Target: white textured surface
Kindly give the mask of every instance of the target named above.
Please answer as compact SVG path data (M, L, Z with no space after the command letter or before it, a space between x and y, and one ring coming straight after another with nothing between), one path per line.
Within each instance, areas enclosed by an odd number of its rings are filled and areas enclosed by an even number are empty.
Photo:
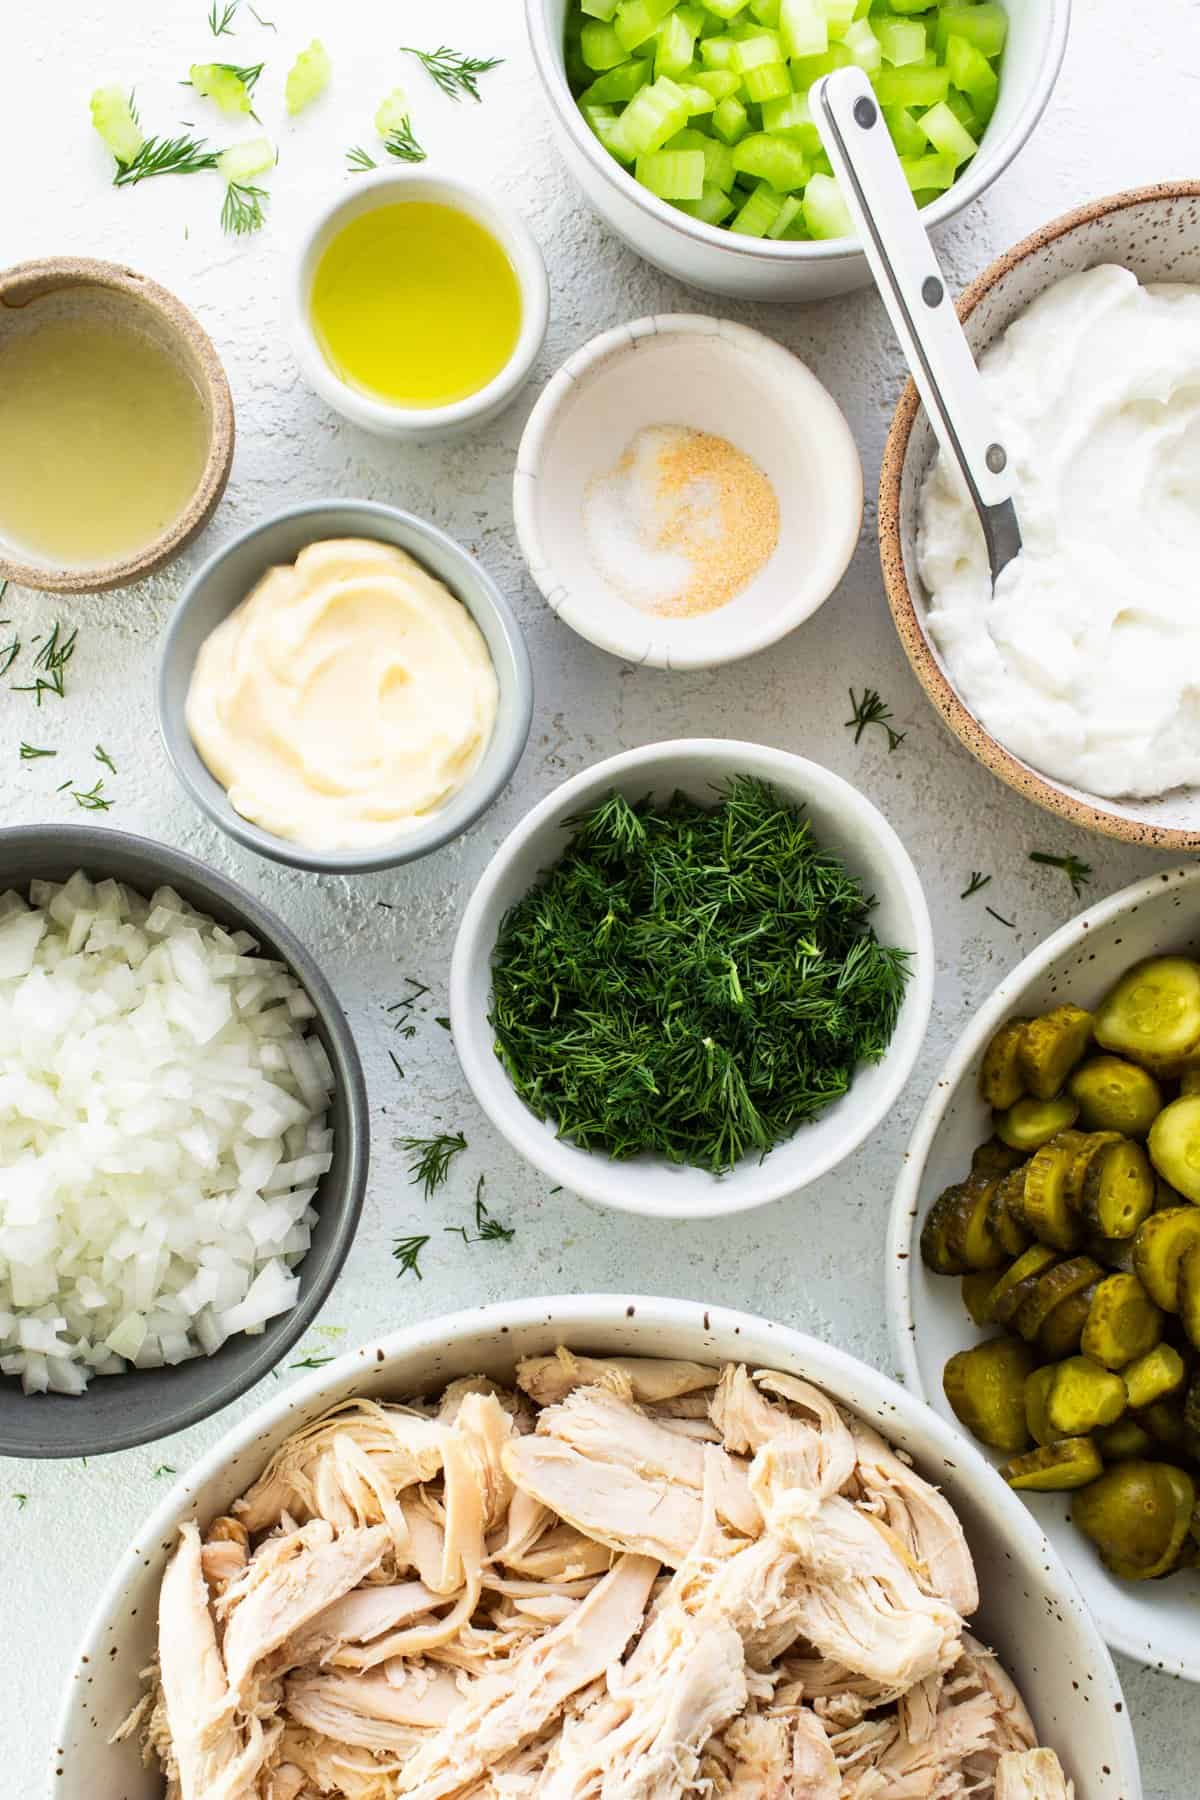
M152 702L153 651L182 570L126 594L65 605L12 593L3 611L29 635L57 616L81 627L66 702L34 710L30 697L0 689L0 816L5 822L69 816L66 776L94 779L97 738L119 764L108 821L177 842L232 873L279 910L315 950L350 1012L367 1068L376 1131L374 1166L363 1227L323 1321L352 1341L414 1317L519 1292L625 1287L720 1300L781 1318L891 1368L882 1297L883 1227L894 1171L920 1100L962 1019L1016 960L1075 907L1064 876L1026 863L1029 849L1072 850L1092 861L1097 895L1155 867L1155 859L1059 828L988 775L946 736L909 674L881 597L870 507L860 550L841 592L789 640L751 663L686 676L628 669L580 641L554 619L518 567L508 491L515 445L534 390L476 440L428 451L383 447L333 418L303 388L277 327L280 260L311 205L340 182L344 147L369 140L374 105L398 81L409 88L421 137L448 169L486 175L524 210L550 261L554 314L536 382L596 330L654 310L724 310L775 335L806 359L848 412L872 487L900 372L880 307L868 293L805 310L709 305L640 264L583 212L554 162L514 0L261 0L280 30L210 40L204 0L73 0L68 8L7 7L0 28L0 142L4 171L2 258L82 251L125 260L162 280L196 308L226 358L241 432L231 491L205 542L210 546L273 506L327 492L395 500L431 517L475 548L514 599L526 627L539 691L530 746L512 788L465 842L393 877L318 881L259 862L209 829L176 790L156 740ZM506 1152L467 1097L448 1037L439 1027L452 934L466 892L502 832L558 780L617 748L688 733L756 736L824 761L863 787L908 841L928 889L940 956L934 1020L922 1069L877 1140L799 1198L729 1224L669 1225L600 1213L549 1187ZM1014 169L941 242L948 275L957 287L1018 235L1074 203L1123 186L1193 173L1200 15L1193 0L1159 0L1152 21L1120 0L1078 0L1074 38L1053 109ZM88 1465L0 1464L6 1670L3 1795L25 1800L41 1793L57 1693L79 1628L114 1560L154 1498L157 1466L181 1467L224 1429L229 1414L172 1441ZM100 79L136 82L146 124L169 130L181 116L206 123L211 109L173 86L193 59L268 60L260 111L273 132L285 66L317 30L335 59L335 89L283 131L270 229L246 244L220 238L215 176L114 191L86 122L87 94ZM1194 1795L1200 1728L1194 1689L1127 1665L1123 1674L1142 1745L1148 1800ZM446 103L397 49L409 41L508 54L479 108ZM449 1184L427 1205L407 1183L394 1137L440 1126L469 1137ZM892 757L876 731L853 745L845 691L866 682L882 689L908 736ZM439 1228L468 1220L476 1176L486 1168L492 1210L518 1228L513 1245L465 1245ZM429 1008L410 1043L390 1038L384 1007L411 972L430 984ZM396 1278L390 1239L408 1230L431 1230L423 1284ZM56 762L19 763L20 739L59 747ZM958 900L973 866L994 875L984 895ZM1017 925L1010 931L982 910L987 900ZM397 1049L407 1077L398 1082L387 1049Z

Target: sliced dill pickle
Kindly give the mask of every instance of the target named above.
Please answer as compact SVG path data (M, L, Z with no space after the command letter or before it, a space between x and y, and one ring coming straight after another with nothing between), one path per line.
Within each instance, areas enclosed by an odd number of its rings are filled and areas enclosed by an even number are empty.
M1060 1440L1014 1458L1002 1466L1000 1473L1013 1489L1040 1492L1076 1490L1098 1479L1103 1472L1103 1463L1099 1452L1090 1437L1083 1436Z
M972 1155L971 1168L972 1173L1005 1176L1020 1166L1025 1160L1024 1154L1006 1145L994 1136L977 1147Z
M1183 1447L1193 1458L1200 1459L1200 1376L1193 1376L1187 1388L1182 1407Z
M1020 1166L1002 1177L992 1192L989 1201L988 1221L995 1237L1009 1258L1017 1257L1029 1246L1030 1236L1021 1219L1020 1202L1023 1192L1026 1166L1024 1162Z
M1186 1366L1180 1353L1171 1346L1161 1342L1130 1363L1121 1371L1130 1408L1137 1410L1145 1408L1179 1391L1186 1380Z
M1182 1096L1165 1107L1159 1114L1151 1128L1148 1143L1150 1157L1156 1171L1188 1201L1200 1203L1200 1094Z
M1038 1336L1037 1345L1039 1353L1051 1361L1057 1361L1077 1353L1080 1348L1082 1332L1098 1282L1057 1305L1044 1322Z
M989 1042L982 1059L979 1077L979 1092L985 1103L997 1111L1006 1111L1026 1092L1018 1064L1018 1057L1026 1020L1015 1018L1002 1025Z
M1027 1153L1035 1151L1060 1133L1070 1129L1078 1115L1078 1104L1068 1096L1058 1095L1047 1101L1026 1096L995 1117L996 1133L1006 1145Z
M1082 1354L1110 1370L1120 1370L1153 1348L1161 1339L1164 1321L1162 1312L1152 1301L1136 1275L1113 1273L1102 1281L1095 1294L1081 1338Z
M991 1292L995 1284L995 1276L993 1271L972 1271L962 1277L961 1290L964 1303L973 1322L980 1327L993 1323L990 1305Z
M1180 1077L1180 1093L1184 1096L1200 1094L1200 1068L1188 1068L1183 1071Z
M1086 1233L1082 1248L1109 1271L1130 1274L1136 1273L1133 1257L1133 1239L1108 1238L1094 1233Z
M1122 1378L1082 1354L1057 1364L1046 1397L1046 1416L1057 1437L1083 1436L1102 1426L1114 1424L1126 1409L1126 1394Z
M1113 1131L1128 1137L1145 1137L1164 1103L1161 1086L1148 1071L1127 1060L1109 1055L1088 1058L1072 1073L1067 1090L1079 1105L1081 1122L1088 1131Z
M1104 1564L1115 1574L1131 1580L1153 1579L1168 1572L1175 1564L1187 1538L1196 1498L1195 1483L1189 1475L1169 1464L1140 1459L1118 1462L1080 1492L1072 1506L1072 1520L1097 1546Z
M1038 1338L1042 1327L1053 1311L1059 1304L1099 1281L1102 1285L1103 1269L1088 1256L1076 1256L1055 1264L1038 1277L1031 1293L1023 1300L1012 1321L1019 1335L1032 1344Z
M1010 1337L999 1337L957 1354L948 1361L943 1372L943 1385L947 1400L959 1421L983 1442L1012 1454L1024 1449L1029 1441L1024 1402L1024 1383L1033 1366L1033 1353L1027 1345Z
M1055 1441L1059 1436L1050 1424L1046 1408L1050 1384L1053 1380L1055 1371L1052 1365L1034 1368L1025 1380L1023 1393L1027 1426L1029 1434L1037 1445L1047 1445Z
M1003 1267L1008 1259L989 1222L989 1202L992 1193L999 1184L1000 1177L976 1175L963 1184L957 1196L947 1207L944 1228L945 1251L967 1270L994 1270Z
M1179 1261L1177 1288L1179 1315L1189 1342L1195 1349L1200 1349L1200 1243L1193 1243L1185 1247Z
M1179 1312L1179 1264L1184 1253L1192 1244L1200 1243L1200 1207L1186 1205L1152 1213L1139 1228L1134 1241L1134 1260L1137 1274L1154 1303L1168 1312Z
M1066 1195L1067 1178L1072 1166L1072 1154L1070 1149L1051 1142L1037 1151L1027 1167L1021 1201L1021 1215L1024 1223L1038 1241L1066 1252L1074 1250L1082 1238L1082 1229L1079 1220L1069 1207Z
M1105 996L1094 1017L1095 1040L1105 1049L1132 1058L1156 1074L1174 1073L1200 1042L1200 964L1181 957L1152 958L1131 968Z
M1016 1260L995 1284L990 1299L991 1312L997 1323L1007 1325L1014 1317L1021 1304L1032 1292L1039 1276L1059 1260L1058 1253L1046 1246L1034 1244Z
M947 1231L952 1211L964 1190L964 1184L955 1184L938 1195L932 1204L923 1224L920 1241L922 1259L926 1266L934 1272L946 1276L960 1275L967 1272L964 1263L948 1248Z
M1061 1141L1072 1150L1071 1168L1067 1180L1067 1201L1073 1210L1082 1211L1083 1193L1089 1168L1093 1159L1109 1146L1123 1141L1117 1132L1088 1132L1072 1131L1062 1133Z
M1172 1452L1182 1452L1187 1438L1183 1400L1179 1397L1170 1397L1156 1402L1140 1411L1138 1417L1139 1421L1158 1444Z
M1139 1421L1126 1414L1112 1426L1102 1428L1094 1434L1094 1440L1105 1462L1114 1462L1149 1456L1154 1450L1155 1440Z
M1024 1028L1018 1052L1018 1065L1026 1090L1040 1100L1047 1101L1058 1095L1071 1071L1084 1055L1092 1038L1092 1015L1071 1003L1064 1003L1045 1014L1030 1020Z
M1082 1193L1081 1213L1086 1222L1103 1236L1114 1238L1132 1238L1140 1225L1153 1209L1154 1179L1149 1160L1141 1145L1129 1139L1122 1139L1102 1147L1088 1162Z

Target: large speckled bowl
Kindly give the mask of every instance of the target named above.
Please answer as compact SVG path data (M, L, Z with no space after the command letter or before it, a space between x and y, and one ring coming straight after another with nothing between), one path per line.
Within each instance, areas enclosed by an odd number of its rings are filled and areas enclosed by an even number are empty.
M983 1599L974 1629L995 1648L1027 1699L1039 1732L1059 1752L1081 1800L1142 1800L1135 1742L1112 1662L1071 1578L1022 1505L976 1451L914 1396L857 1360L806 1335L749 1315L687 1301L611 1294L528 1299L427 1321L368 1344L270 1400L228 1434L166 1494L122 1559L97 1605L66 1686L43 1800L163 1800L162 1777L143 1765L135 1741L112 1745L110 1736L141 1694L140 1675L153 1656L158 1585L180 1521L195 1516L206 1523L244 1491L285 1437L335 1403L354 1394L398 1399L434 1393L454 1378L477 1371L507 1380L520 1357L550 1352L560 1341L583 1353L663 1356L773 1367L810 1380L874 1425L944 1491L960 1515L976 1562Z
M958 694L926 629L926 601L916 562L917 510L921 484L937 448L928 421L911 381L901 398L888 439L881 472L879 526L882 567L891 611L914 672L949 728L982 763L1019 792L1061 818L1128 842L1171 851L1200 850L1200 789L1182 789L1155 799L1122 801L1099 797L1047 777L1005 748L982 725ZM971 284L957 305L968 339L978 355L1037 297L1060 279L1102 263L1122 263L1144 281L1200 282L1200 181L1179 181L1122 193L1086 205L1044 226L1000 257Z

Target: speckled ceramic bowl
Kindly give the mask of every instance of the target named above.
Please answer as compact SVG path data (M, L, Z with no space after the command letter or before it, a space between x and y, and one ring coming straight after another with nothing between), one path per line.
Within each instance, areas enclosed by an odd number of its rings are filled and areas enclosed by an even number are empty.
M926 598L919 578L915 549L920 488L937 446L911 381L901 398L887 442L881 473L879 520L881 558L887 594L900 637L916 675L949 728L982 763L1020 793L1063 819L1128 842L1169 851L1200 850L1200 789L1179 790L1156 799L1121 801L1098 797L1044 775L1005 748L983 726L959 696L926 629ZM1062 278L1102 263L1122 263L1144 281L1200 281L1200 181L1179 181L1122 193L1088 204L1044 226L1000 257L969 286L957 306L972 348L979 354L1041 293Z
M110 1736L141 1694L140 1673L153 1658L157 1591L180 1521L195 1516L206 1523L243 1492L285 1436L349 1395L400 1398L432 1393L456 1377L480 1371L509 1380L516 1360L566 1344L583 1353L663 1356L773 1367L811 1381L871 1423L941 1487L961 1517L977 1568L983 1601L974 1628L998 1653L1027 1699L1042 1739L1057 1748L1082 1800L1141 1800L1142 1789L1132 1731L1113 1664L1070 1577L1021 1504L970 1445L908 1392L845 1353L770 1321L696 1302L611 1294L528 1299L430 1320L366 1345L268 1401L232 1431L175 1484L138 1533L96 1606L63 1698L43 1800L163 1800L162 1776L143 1765L136 1740L113 1745Z

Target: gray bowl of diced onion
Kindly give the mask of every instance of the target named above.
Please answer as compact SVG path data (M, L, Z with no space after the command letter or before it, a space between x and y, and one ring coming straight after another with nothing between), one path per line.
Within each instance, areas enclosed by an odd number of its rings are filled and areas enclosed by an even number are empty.
M285 1127L281 1140L288 1162L261 1186L287 1180L294 1200L309 1193L290 1251L309 1240L295 1262L270 1270L258 1288L219 1315L212 1305L196 1337L213 1345L211 1352L172 1362L182 1345L166 1331L109 1373L90 1373L85 1392L25 1392L18 1372L0 1372L0 1455L70 1458L123 1449L175 1433L214 1413L261 1380L299 1339L331 1290L355 1234L366 1184L369 1128L363 1072L347 1021L327 981L293 934L249 893L181 851L104 827L28 826L0 830L0 922L18 907L8 894L52 900L47 884L66 884L79 870L106 888L97 907L102 928L93 946L100 955L109 936L132 926L113 898L115 883L152 902L132 929L160 940L169 940L180 903L216 922L221 932L210 947L228 959L220 971L258 982L255 963L283 965L265 974L282 986L285 971L295 1033L282 1032L283 1049L296 1080L312 1084L313 1107L325 1093L323 1129L299 1142L304 1126ZM58 898L58 922L68 930L64 948L89 946L96 921L75 927L84 890L76 887ZM156 1131L152 1093L145 1098L147 1135ZM246 1011L258 1001L254 989L242 987ZM4 1075L3 1019L0 1015L0 1078ZM187 973L189 936L178 968ZM198 987L195 1006L203 1009L206 993ZM206 1026L196 1013L198 1042Z

